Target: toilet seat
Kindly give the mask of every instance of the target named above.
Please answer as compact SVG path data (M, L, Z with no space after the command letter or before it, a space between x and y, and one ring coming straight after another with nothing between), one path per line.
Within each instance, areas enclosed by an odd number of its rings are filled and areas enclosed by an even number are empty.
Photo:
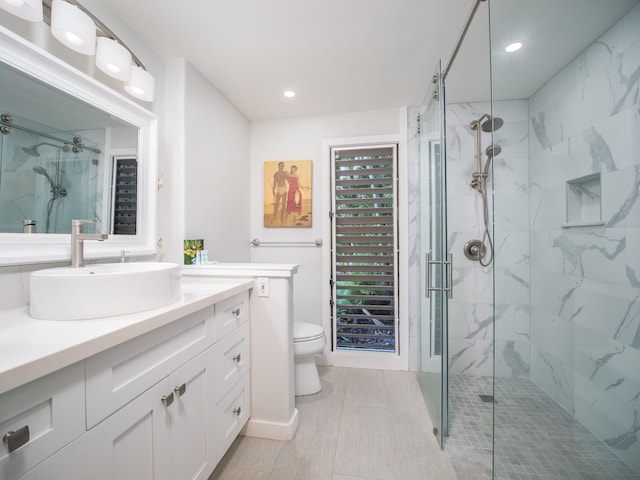
M321 326L314 324L303 322L293 322L294 327L293 330L294 342L303 342L316 340L324 337L324 330Z

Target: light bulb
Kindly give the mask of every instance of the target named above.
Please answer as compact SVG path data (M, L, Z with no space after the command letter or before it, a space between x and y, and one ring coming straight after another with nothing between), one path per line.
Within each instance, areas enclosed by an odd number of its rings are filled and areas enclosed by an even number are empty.
M68 31L64 32L65 37L70 43L74 45L79 46L83 45L85 43L83 39L77 35L72 32Z
M510 44L505 48L506 53L507 52L510 53L514 52L518 50L522 47L522 43L520 42L514 42Z

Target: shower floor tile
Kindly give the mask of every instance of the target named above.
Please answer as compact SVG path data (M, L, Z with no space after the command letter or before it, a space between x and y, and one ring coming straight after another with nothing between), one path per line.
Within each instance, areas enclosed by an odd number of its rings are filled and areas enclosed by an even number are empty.
M607 447L529 380L500 378L496 382L495 403L495 479L506 480L588 480L639 480L640 476L618 459ZM493 414L494 403L481 401L480 395L489 395L493 393L492 379L488 377L451 376L449 380L449 435L445 442L445 450L449 455L459 480L491 480Z

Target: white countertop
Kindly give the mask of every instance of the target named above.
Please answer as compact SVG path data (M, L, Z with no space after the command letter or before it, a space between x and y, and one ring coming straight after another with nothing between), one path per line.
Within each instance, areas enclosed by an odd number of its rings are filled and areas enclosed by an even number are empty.
M183 275L191 276L240 277L291 277L297 273L299 265L295 264L259 263L207 263L209 264L191 265L186 265L182 267L182 271Z
M96 354L237 294L253 287L253 280L244 278L211 278L201 279L191 277L181 279L182 297L178 302L157 309L126 315L85 320L63 321L51 321L35 319L29 316L29 306L0 311L0 394Z

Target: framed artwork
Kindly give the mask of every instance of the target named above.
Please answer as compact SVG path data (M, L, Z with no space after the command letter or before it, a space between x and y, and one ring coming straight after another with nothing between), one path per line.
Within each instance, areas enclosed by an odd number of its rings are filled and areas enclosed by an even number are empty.
M285 161L264 161L264 227L272 227L303 228L312 226L312 160L289 160Z

